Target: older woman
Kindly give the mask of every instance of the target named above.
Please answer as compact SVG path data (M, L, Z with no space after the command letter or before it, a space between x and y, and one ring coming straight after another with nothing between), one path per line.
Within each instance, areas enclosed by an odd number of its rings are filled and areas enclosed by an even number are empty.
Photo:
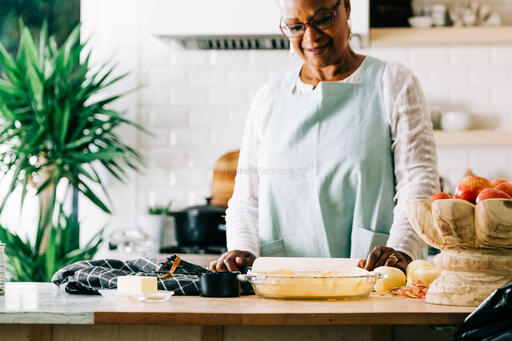
M226 214L228 251L209 267L215 271L237 271L240 266L251 265L257 256L351 257L361 259L359 265L369 270L382 265L393 266L404 270L410 261L416 257L423 244L408 223L404 205L406 199L427 197L438 190L437 161L432 129L423 94L416 78L403 66L355 53L350 46L350 0L281 0L282 19L281 30L304 63L300 68L292 70L283 77L262 87L252 104L241 149L234 193Z

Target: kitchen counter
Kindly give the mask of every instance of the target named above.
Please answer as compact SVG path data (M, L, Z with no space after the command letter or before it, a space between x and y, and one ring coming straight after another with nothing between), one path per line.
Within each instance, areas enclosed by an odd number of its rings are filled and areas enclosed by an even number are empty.
M459 325L473 309L469 307L452 307L426 304L424 301L399 297L375 296L361 300L341 301L270 300L252 296L244 296L237 298L172 297L167 303L141 303L129 299L111 300L98 296L70 295L50 283L7 283L5 296L0 296L0 334L24 330L19 326L25 326L27 335L50 335L45 340L64 340L71 337L71 332L83 335L79 340L90 340L85 336L103 332L112 335L111 327L119 337L124 329L129 340L136 340L135 335L140 335L146 329L158 336L160 331L164 340L169 338L166 328L176 337L179 330L187 335L187 340L235 340L234 335L248 333L250 339L259 339L252 336L277 327L280 331L301 329L300 335L309 335L307 326L317 326L310 333L343 328L345 334L356 333L358 341L365 332L368 336L367 340L401 340L395 336L400 334L397 326ZM332 332L337 336L340 331Z

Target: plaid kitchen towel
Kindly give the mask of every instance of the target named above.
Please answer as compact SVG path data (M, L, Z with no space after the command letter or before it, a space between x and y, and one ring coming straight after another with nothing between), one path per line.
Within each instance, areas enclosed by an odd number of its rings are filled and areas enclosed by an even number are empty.
M165 278L159 275L165 274L169 272L175 261L177 256L174 255L166 258L144 258L128 261L124 261L108 259L83 261L76 262L63 268L56 272L52 278L52 282L66 291L71 294L99 294L98 290L105 289L117 289L117 277L126 275L149 276L158 277L158 290L174 291L178 295L199 295L199 279L201 274L209 271L200 266L181 260L174 272L175 276Z

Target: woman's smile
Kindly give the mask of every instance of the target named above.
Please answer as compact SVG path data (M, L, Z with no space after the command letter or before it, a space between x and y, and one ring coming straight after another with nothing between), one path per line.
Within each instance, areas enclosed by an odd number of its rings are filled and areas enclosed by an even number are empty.
M318 56L322 54L326 51L329 46L329 43L324 43L326 44L319 45L309 48L305 47L303 48L306 53L316 56Z

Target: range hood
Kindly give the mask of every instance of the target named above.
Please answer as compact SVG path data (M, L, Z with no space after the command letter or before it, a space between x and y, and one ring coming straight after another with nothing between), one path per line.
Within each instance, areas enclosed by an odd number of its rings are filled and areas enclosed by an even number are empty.
M260 49L289 49L289 43L287 39L281 35L279 28L280 16L277 0L187 0L183 1L173 0L149 0L149 20L151 33L164 40L177 42L183 47L187 49L241 50ZM352 42L355 47L366 46L369 34L369 0L352 0L352 24L353 38Z

